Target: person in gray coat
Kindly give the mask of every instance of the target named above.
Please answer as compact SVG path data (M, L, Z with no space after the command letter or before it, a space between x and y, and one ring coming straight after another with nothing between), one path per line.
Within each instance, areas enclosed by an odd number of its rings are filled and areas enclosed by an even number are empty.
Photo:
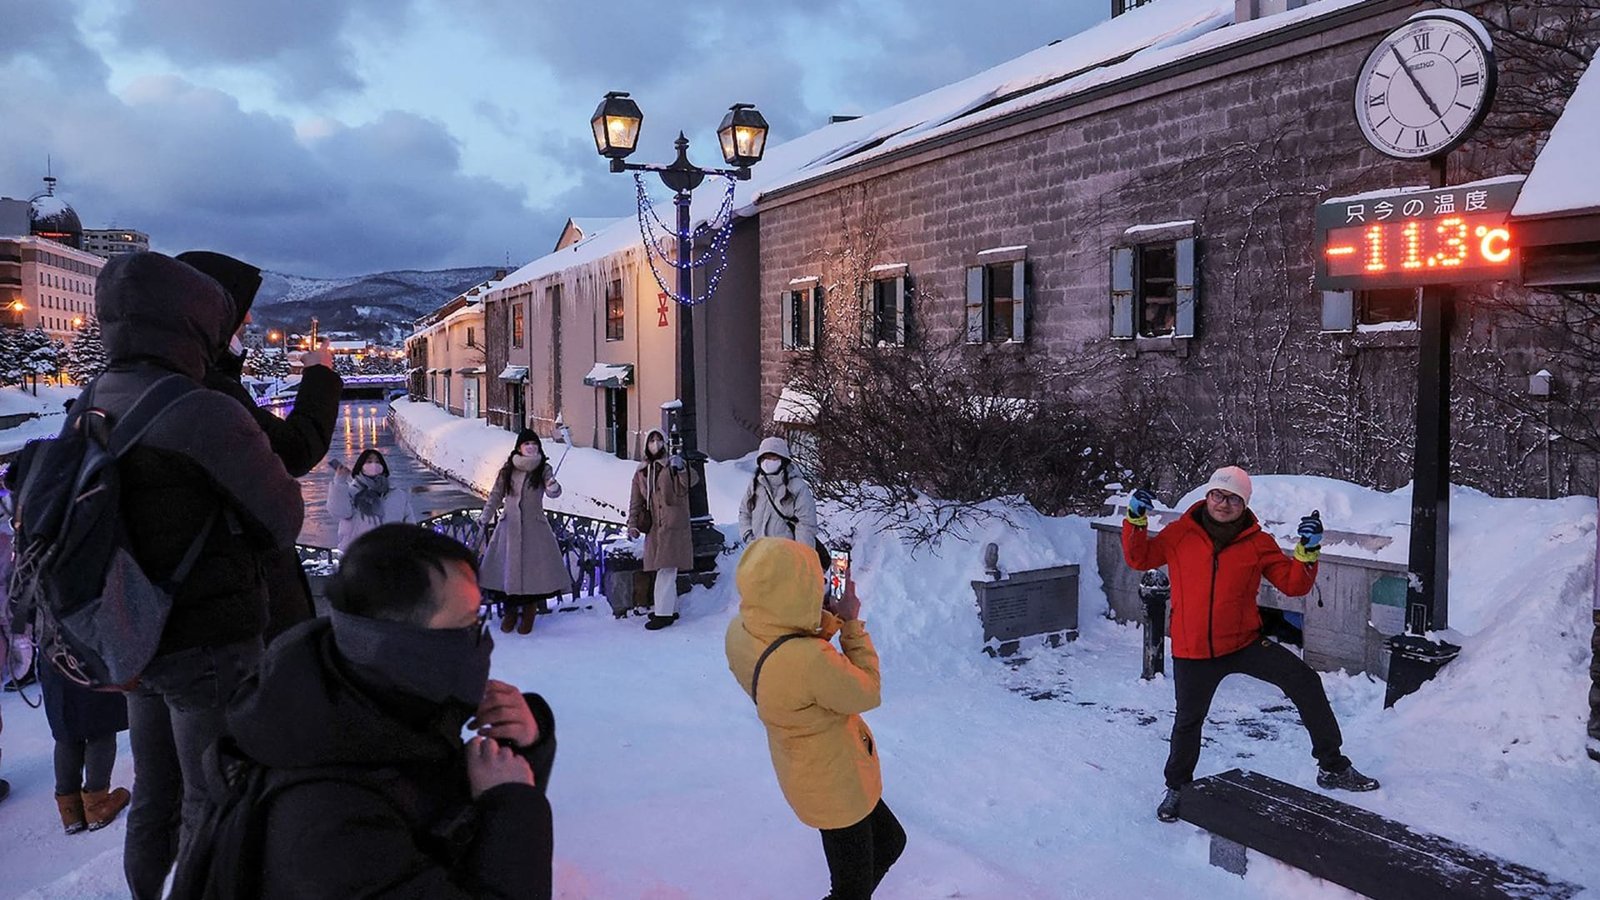
M676 454L668 457L665 436L661 431L653 429L647 433L645 458L633 477L628 518L629 538L635 540L644 535L643 571L655 573L653 610L645 626L649 631L668 627L679 618L676 609L677 572L694 568L694 560L688 493L698 478Z
M757 471L745 493L739 508L741 537L746 545L761 537L783 537L814 547L818 537L818 524L814 496L798 467L793 461L788 444L784 439L775 436L764 439L758 448Z
M497 476L481 518L484 529L493 528L479 571L480 587L502 593L506 596L501 632L531 633L541 603L573 588L559 544L548 521L543 505L545 497L558 498L562 493L536 431L522 429L513 450Z
M385 457L378 449L368 448L358 456L353 470L338 466L333 482L329 487L326 506L330 514L338 520L338 548L343 552L359 536L383 524L402 523L414 524L417 519L408 491L394 487L390 481L390 471Z

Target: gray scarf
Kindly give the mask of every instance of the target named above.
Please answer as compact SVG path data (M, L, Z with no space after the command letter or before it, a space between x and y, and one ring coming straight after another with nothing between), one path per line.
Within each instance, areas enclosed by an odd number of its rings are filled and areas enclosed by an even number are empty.
M352 498L352 505L358 514L369 519L380 519L385 498L389 491L389 477L385 475L375 476L356 474L352 480L357 489Z

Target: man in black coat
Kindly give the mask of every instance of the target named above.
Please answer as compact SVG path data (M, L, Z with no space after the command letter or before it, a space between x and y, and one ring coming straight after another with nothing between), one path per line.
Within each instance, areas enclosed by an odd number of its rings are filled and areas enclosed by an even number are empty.
M130 742L135 764L136 793L128 818L123 867L136 900L159 897L166 874L196 816L204 810L204 793L196 778L203 750L221 733L226 699L258 662L267 609L263 558L293 544L305 514L298 483L288 474L252 417L234 399L199 387L208 364L227 343L235 318L232 302L217 281L161 253L140 252L111 259L97 277L96 305L109 365L77 401L106 411L114 421L128 411L148 387L174 374L194 381L196 388L163 413L120 462L121 506L132 554L152 581L166 581L198 540L200 549L187 578L179 585L156 654L129 698Z
M286 631L267 651L258 676L243 687L229 711L228 730L238 751L273 770L320 769L319 778L293 782L267 801L260 875L263 898L337 898L378 896L551 898L552 816L545 789L555 752L554 716L541 698L488 678L492 638L480 618L475 555L446 536L414 525L390 524L366 533L351 545L329 587L332 615ZM478 734L463 745L464 724Z
M262 282L260 269L240 260L212 251L188 251L175 257L218 281L232 298L235 310L232 339L209 364L204 382L207 387L234 397L251 413L290 475L299 478L310 472L327 454L333 434L343 382L333 370L331 354L317 349L302 354L302 376L294 405L283 419L258 404L241 382L246 353L239 341L239 333L250 319L250 310ZM266 560L269 595L269 619L265 637L269 640L289 627L314 616L310 588L296 552L290 548Z

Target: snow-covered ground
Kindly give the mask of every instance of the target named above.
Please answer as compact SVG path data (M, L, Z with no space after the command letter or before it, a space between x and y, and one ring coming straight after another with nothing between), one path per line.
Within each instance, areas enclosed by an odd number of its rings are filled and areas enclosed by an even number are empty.
M1154 818L1173 705L1170 683L1140 681L1140 632L1106 620L1088 520L1016 514L916 556L894 537L835 508L824 511L833 532L852 536L865 618L883 656L883 706L867 715L881 747L886 799L907 827L909 847L878 893L883 898L1347 897L1349 893L1257 856L1243 880L1208 865L1206 837L1188 824L1163 825ZM645 632L639 619L613 620L599 598L590 609L544 617L531 637L497 636L493 674L548 696L558 716L561 748L549 788L556 812L556 896L568 898L786 898L825 895L826 871L817 835L794 819L776 787L761 726L725 666L721 641L738 599L730 576L685 597L683 621L661 632ZM1452 532L1452 624L1465 635L1463 655L1423 690L1385 711L1382 684L1363 676L1323 676L1356 764L1385 783L1380 792L1340 798L1579 884L1600 886L1600 768L1584 756L1583 739L1597 512L1593 499L1505 500L1457 489ZM98 834L62 837L49 796L49 739L42 715L5 694L4 768L15 795L0 807L0 897L117 897L121 823ZM1082 637L1062 649L1031 649L1028 661L1012 665L984 657L969 580L983 578L980 547L995 540L1007 570L1080 562ZM1218 692L1199 773L1243 766L1314 790L1309 742L1283 697L1260 683L1232 679ZM1335 529L1403 535L1407 497L1314 477L1258 477L1252 505L1268 520L1291 522L1315 507ZM510 436L467 423L434 422L413 406L402 417L441 454L440 467L486 479L509 448ZM570 494L614 504L630 465L574 451L561 476ZM745 462L712 466L712 496L735 497L749 471Z
M39 413L39 418L28 420L13 428L0 430L0 454L13 453L31 440L54 436L59 432L65 418L64 403L78 396L80 388L40 385L37 396L29 389L16 386L0 387L0 417L29 413Z

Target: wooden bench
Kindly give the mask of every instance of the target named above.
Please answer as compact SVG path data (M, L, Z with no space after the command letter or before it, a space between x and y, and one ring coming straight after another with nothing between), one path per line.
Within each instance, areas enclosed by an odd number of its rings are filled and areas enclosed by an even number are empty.
M1182 792L1181 818L1211 833L1211 863L1236 874L1245 874L1247 847L1321 878L1377 900L1392 898L1570 898L1584 888L1436 836L1415 830L1371 812L1259 774L1236 769L1195 781Z

